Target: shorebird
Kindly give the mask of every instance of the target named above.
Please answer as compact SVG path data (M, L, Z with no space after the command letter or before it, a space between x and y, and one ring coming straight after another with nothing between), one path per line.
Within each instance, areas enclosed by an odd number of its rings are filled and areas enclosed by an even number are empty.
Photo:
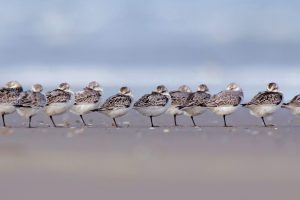
M26 91L21 93L18 98L15 104L15 106L19 115L29 120L29 122L28 127L31 128L31 121L32 117L38 113L43 107L45 107L47 101L46 96L42 93L43 89L42 85L38 84L34 84L32 87L31 91Z
M23 91L23 89L20 83L16 81L11 81L7 83L6 84L4 87L0 89L0 113L2 117L3 125L5 128L6 126L5 119L5 115L13 113L16 109L14 105L21 92Z
M98 82L94 81L91 81L83 90L76 93L75 94L75 104L71 107L70 112L75 113L73 114L79 115L84 125L87 126L87 125L83 118L83 115L87 114L93 110L99 108L102 93L103 89L100 86Z
M280 107L285 108L291 111L292 113L292 114L296 115L300 115L300 94L298 94L287 103L282 103L284 104Z
M179 87L177 91L172 91L170 92L171 100L171 105L167 110L166 112L171 115L172 115L174 119L174 123L176 127L177 125L177 123L176 119L177 115L180 115L184 114L184 111L179 109L178 106L180 106L184 105L187 99L191 93L192 92L191 90L188 86L184 85L183 85Z
M207 102L206 106L213 112L218 115L223 116L224 123L224 127L227 127L226 118L226 116L232 114L239 106L243 98L243 93L242 89L238 85L234 83L230 83L226 88L226 90L220 92L212 96L210 100Z
M121 87L118 93L118 94L112 96L108 98L100 108L93 111L98 111L113 119L114 123L116 127L119 127L116 121L116 118L123 116L128 113L128 111L132 108L133 104L133 96L130 89L127 87Z
M206 105L209 100L211 96L209 93L206 93L210 90L208 88L205 84L200 84L202 85L199 85L196 92L190 94L186 101L182 106L178 106L179 109L183 111L185 115L190 117L192 121L194 126L196 126L193 116L197 116L205 112L207 108L206 109Z
M260 92L252 98L252 100L248 103L242 105L250 110L250 114L261 118L265 127L267 126L265 122L264 117L268 116L274 113L281 105L283 98L283 94L280 92L277 84L272 82L267 85L267 90L262 92Z
M70 85L67 83L63 83L59 84L57 89L53 90L54 91L47 92L46 96L47 98L47 104L45 108L45 112L50 118L54 126L55 128L56 126L52 116L64 114L66 112L72 107L75 102L75 97L74 93L70 90Z
M156 90L151 93L152 94L146 94L143 96L135 103L133 108L136 110L141 114L145 116L150 117L151 123L151 127L158 127L153 125L153 121L152 118L161 115L166 112L166 110L170 107L171 103L171 97L167 89L164 85L160 85L158 86L157 86Z

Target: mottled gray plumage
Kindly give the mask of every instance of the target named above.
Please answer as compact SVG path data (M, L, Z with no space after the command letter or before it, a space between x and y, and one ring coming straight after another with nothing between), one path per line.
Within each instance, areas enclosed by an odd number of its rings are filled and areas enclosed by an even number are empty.
M170 92L171 100L172 100L171 105L180 106L184 104L191 93L187 92L176 91L172 91Z
M0 103L15 103L15 102L19 96L22 91L23 91L22 87L18 88L1 88L0 91Z
M117 94L113 96L112 96L105 101L103 105L99 108L99 111L104 111L117 109L124 108L129 108L131 104L132 100L132 98L130 96L121 94Z
M264 91L265 92L260 92L256 95L254 96L250 102L245 105L257 105L268 104L272 104L277 105L281 103L283 99L283 97L282 93L278 92Z
M297 95L291 99L288 103L284 103L284 105L290 105L298 107L300 107L300 94Z
M54 90L49 92L48 91L46 95L47 99L47 105L54 103L64 103L68 102L71 98L71 93L69 92L64 91L60 89L56 89Z
M25 91L26 92L22 92L18 98L15 104L16 107L29 107L33 108L44 107L46 104L47 100L45 95L39 92Z
M142 107L159 106L164 106L168 103L169 99L164 95L160 93L154 92L150 93L152 94L146 94L140 98L136 103L135 101L134 107Z
M88 88L84 88L84 90L75 94L75 105L78 104L95 103L96 103L100 100L101 94L101 93L102 92L98 91Z
M184 107L198 106L202 106L205 107L207 103L210 99L211 95L209 93L197 91L198 92L195 92L189 95L189 96L183 106Z
M234 91L224 90L226 91L222 91L215 95L213 95L207 103L206 106L209 107L213 107L224 106L228 105L235 106L239 105L242 99L243 93L239 91Z

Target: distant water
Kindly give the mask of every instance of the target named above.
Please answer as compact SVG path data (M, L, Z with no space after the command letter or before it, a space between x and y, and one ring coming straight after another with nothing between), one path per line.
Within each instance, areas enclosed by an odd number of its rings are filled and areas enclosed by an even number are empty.
M66 81L69 82L74 90L79 90L91 80L97 80L104 87L104 98L116 93L119 87L126 85L130 87L137 98L144 94L152 91L157 85L162 84L166 85L169 90L176 90L181 84L187 84L195 91L198 85L203 83L207 84L212 95L224 89L229 82L234 82L240 85L243 89L245 97L244 99L248 100L252 97L259 91L264 91L268 82L277 82L281 91L284 93L286 101L290 99L295 95L300 93L300 69L295 66L269 66L265 65L259 66L227 66L211 65L207 65L191 66L160 66L162 65L154 66L143 65L138 67L130 66L124 66L120 67L108 65L102 66L79 65L77 66L47 66L43 65L39 66L24 66L21 70L11 67L1 71L0 86L10 80L17 80L21 82L25 88L30 88L31 84L38 82L44 85L46 91L55 88L58 83Z

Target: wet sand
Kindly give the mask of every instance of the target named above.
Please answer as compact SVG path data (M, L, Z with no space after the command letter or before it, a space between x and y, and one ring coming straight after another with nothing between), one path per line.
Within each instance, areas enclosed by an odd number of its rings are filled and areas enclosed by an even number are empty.
M125 128L113 128L111 120L102 115L95 113L85 116L86 122L93 123L92 127L82 127L78 117L71 114L55 118L56 123L63 121L71 127L65 128L45 128L50 121L42 114L34 118L32 125L39 127L31 129L25 128L21 118L16 115L7 116L7 123L14 128L0 128L0 199L48 200L57 199L125 199L147 199L191 199L266 200L299 199L300 175L300 118L292 115L285 110L281 110L265 121L277 125L273 127L263 128L261 120L251 116L245 109L241 109L228 118L228 124L234 127L224 128L222 119L208 112L195 118L196 122L200 127L191 127L192 123L187 117L183 116L178 117L179 127L173 127L172 117L167 115L155 118L154 123L162 127L152 129L148 127L150 123L149 119L133 112L117 120Z

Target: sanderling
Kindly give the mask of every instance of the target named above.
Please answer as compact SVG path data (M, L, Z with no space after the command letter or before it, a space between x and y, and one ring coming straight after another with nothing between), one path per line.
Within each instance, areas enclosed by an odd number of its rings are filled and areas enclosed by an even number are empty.
M100 108L93 111L98 111L113 119L115 126L118 127L118 125L116 122L116 118L123 116L128 113L128 111L132 108L133 104L133 97L131 91L128 87L121 87L118 94L112 96L108 98Z
M267 86L267 90L262 92L260 92L252 98L252 100L248 103L242 105L249 109L250 109L250 113L255 116L261 118L265 127L267 126L265 122L264 117L268 116L275 112L280 106L282 102L283 98L283 94L279 91L278 85L275 83L269 83Z
M38 113L41 109L41 108L45 107L47 101L46 97L42 92L43 88L42 85L38 84L34 84L32 87L31 91L26 91L21 93L18 98L15 104L15 106L19 115L27 119L29 119L29 123L28 127L31 128L31 121L32 117Z
M300 94L298 94L287 103L282 103L284 104L280 107L285 108L286 108L292 112L292 114L296 115L300 115Z
M20 94L23 90L23 89L20 83L16 81L11 81L7 83L6 84L3 88L0 89L0 113L2 116L3 125L4 127L6 126L5 119L5 115L8 114L13 113L16 109L14 106L14 104Z
M63 83L59 84L57 89L53 90L54 91L47 92L46 96L47 98L47 104L45 108L45 113L48 114L54 126L55 128L56 126L52 116L57 115L63 114L69 110L73 105L75 102L75 97L74 93L70 90L70 85L67 83Z
M143 115L149 117L150 117L151 122L151 126L154 127L152 117L155 117L160 115L166 112L166 110L170 107L171 103L171 97L167 89L164 85L160 85L156 87L158 88L154 91L150 94L146 94L143 96L135 103L133 108Z
M95 109L99 108L102 92L103 90L100 86L98 82L94 81L92 81L82 90L84 91L80 91L76 93L75 94L75 104L71 107L70 112L75 113L73 114L79 115L82 121L85 126L87 125L84 120L82 116L90 112Z
M226 90L220 92L212 96L206 105L211 111L218 115L223 116L224 124L225 127L227 127L226 118L226 116L232 114L238 107L243 98L243 92L241 88L236 84L234 83L230 83L226 88Z
M200 84L202 85L199 85L196 92L190 94L185 103L184 104L184 105L177 107L181 110L184 111L184 114L190 117L192 121L194 126L196 126L195 122L193 117L201 114L205 112L206 110L206 104L209 100L211 95L208 92L208 87L204 84Z
M184 105L184 104L191 93L192 92L190 88L188 86L184 85L183 85L179 87L177 91L172 91L170 92L171 100L171 105L167 110L166 112L174 117L174 122L175 126L177 126L177 122L176 119L177 115L182 115L184 112L177 107L180 106Z

